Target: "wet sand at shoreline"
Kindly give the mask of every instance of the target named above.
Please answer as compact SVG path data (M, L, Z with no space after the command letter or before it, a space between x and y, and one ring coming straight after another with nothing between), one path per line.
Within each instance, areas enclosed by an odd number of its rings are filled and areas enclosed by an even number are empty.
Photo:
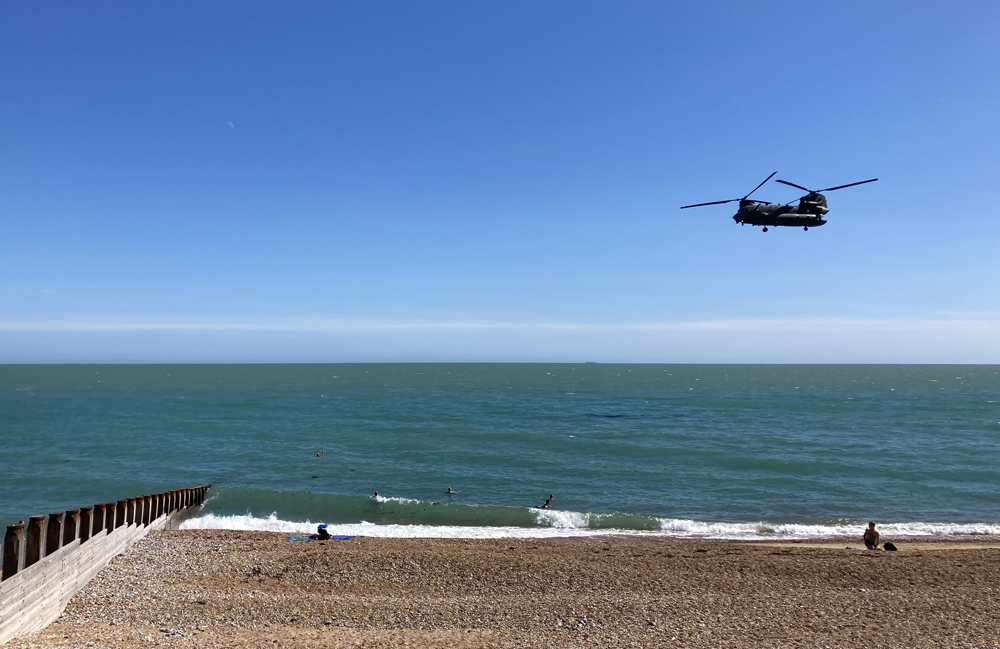
M200 530L155 532L104 570L74 599L58 622L35 634L9 642L5 647L146 647L632 647L1000 647L1000 544L994 539L979 543L898 541L900 552L864 552L857 541L791 542L710 542L599 537L571 542L559 540L356 539L292 544L278 533Z

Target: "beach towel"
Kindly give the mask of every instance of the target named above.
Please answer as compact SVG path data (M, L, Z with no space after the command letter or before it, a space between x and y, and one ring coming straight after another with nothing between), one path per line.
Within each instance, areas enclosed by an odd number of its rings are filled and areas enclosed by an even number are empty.
M304 533L295 533L287 538L285 542L309 542L314 540L310 538L310 534ZM340 535L331 535L330 540L349 540L355 538L354 536Z

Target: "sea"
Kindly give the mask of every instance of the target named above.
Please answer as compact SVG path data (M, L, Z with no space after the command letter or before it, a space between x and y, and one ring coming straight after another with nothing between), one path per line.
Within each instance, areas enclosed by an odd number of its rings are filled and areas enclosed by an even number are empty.
M575 363L569 364L48 365L0 365L0 524L83 505L210 483L208 502L181 522L181 527L297 532L326 523L332 533L389 537L530 538L614 535L710 539L818 539L860 535L866 521L875 520L886 537L971 538L1000 535L1000 366L836 365L672 365Z

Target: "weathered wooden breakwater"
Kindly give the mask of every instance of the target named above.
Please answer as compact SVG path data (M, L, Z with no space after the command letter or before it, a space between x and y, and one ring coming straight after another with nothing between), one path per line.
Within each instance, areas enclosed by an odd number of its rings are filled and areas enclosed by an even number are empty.
M2 546L2 569L0 573L0 645L16 636L38 630L56 620L74 595L113 559L151 531L166 526L173 516L203 503L211 484L87 506L30 518L26 525L23 520L7 527Z

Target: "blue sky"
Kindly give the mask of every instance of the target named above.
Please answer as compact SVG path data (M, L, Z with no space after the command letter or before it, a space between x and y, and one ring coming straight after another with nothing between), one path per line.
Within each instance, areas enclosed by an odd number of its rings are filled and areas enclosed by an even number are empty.
M501 2L258 3L250 2L55 2L0 5L0 362L180 362L453 360L713 362L1000 362L1000 155L999 4L991 2ZM679 211L679 205L742 196L773 170L792 182L820 188L878 176L880 182L829 194L829 223L818 230L756 229L733 224L731 205ZM797 190L771 182L754 196L777 201L793 201Z

